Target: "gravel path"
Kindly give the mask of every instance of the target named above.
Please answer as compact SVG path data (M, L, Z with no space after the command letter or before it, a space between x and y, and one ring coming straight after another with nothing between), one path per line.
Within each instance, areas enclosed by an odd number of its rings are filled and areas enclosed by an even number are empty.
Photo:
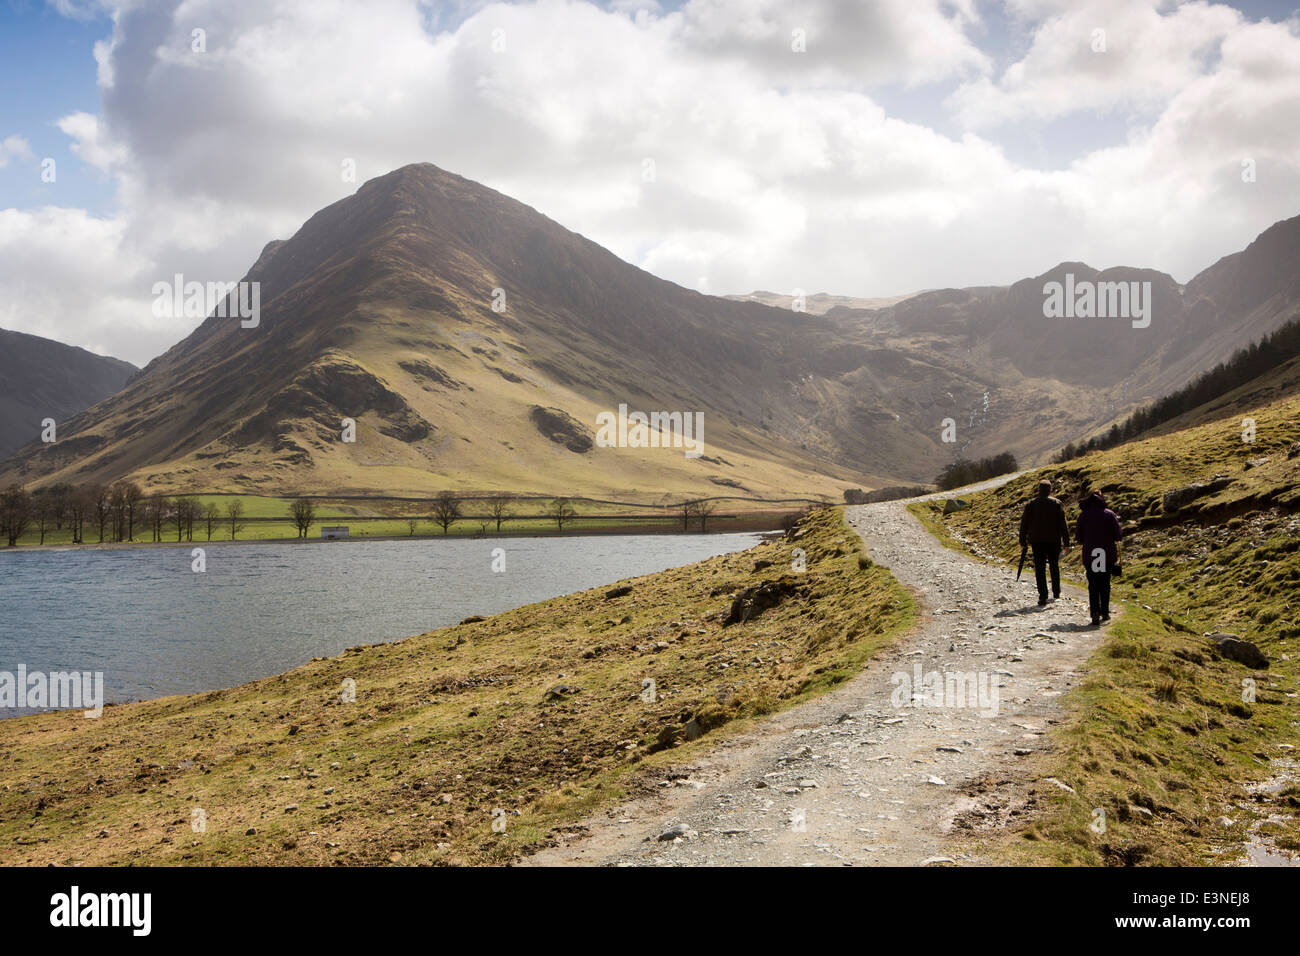
M943 547L906 510L906 501L846 508L848 519L877 563L885 565L919 598L922 620L845 686L729 739L660 783L658 793L615 807L569 831L563 844L527 859L525 865L927 865L979 863L968 849L971 835L1034 809L1025 799L1026 784L1037 778L1036 758L1049 746L1044 732L1060 718L1059 697L1075 683L1084 660L1102 637L1087 625L1087 594L1068 586L1062 599L1038 609L1031 568L1018 584L1006 564L985 564ZM976 693L962 701L955 678L943 693L924 683L930 673L973 675ZM942 496L949 497L999 483L995 481ZM918 673L922 680L911 700L908 691Z

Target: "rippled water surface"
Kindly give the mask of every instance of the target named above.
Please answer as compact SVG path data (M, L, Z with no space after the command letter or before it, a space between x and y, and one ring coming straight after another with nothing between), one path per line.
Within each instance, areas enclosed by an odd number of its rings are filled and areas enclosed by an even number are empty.
M714 534L328 542L205 544L207 572L193 573L190 548L0 552L0 671L15 672L21 662L30 671L103 671L107 701L121 701L227 687L286 670L317 656L332 656L353 645L398 639L457 622L471 614L489 614L568 593L746 548L759 540L754 534ZM504 548L505 572L492 572L493 548Z

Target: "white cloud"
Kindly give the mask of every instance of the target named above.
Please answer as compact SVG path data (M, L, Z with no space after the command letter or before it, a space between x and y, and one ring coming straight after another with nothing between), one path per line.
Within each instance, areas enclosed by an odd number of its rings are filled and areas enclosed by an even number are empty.
M93 217L81 210L44 207L29 211L0 210L0 287L6 291L0 299L0 327L25 331L77 345L106 354L122 354L127 337L142 337L145 354L175 339L176 327L141 327L135 281L148 272L148 260L131 251L125 241L125 225L120 221Z
M0 216L0 255L29 243L46 252L0 268L0 281L33 305L0 313L0 322L144 361L189 330L152 319L149 285L178 271L203 281L241 277L267 240L289 236L311 213L357 188L340 180L340 162L353 158L361 181L408 162L427 161L502 190L662 277L721 294L764 287L878 296L937 286L1009 282L1068 259L1155 266L1184 279L1279 219L1300 212L1299 49L1295 24L1248 24L1224 5L1188 4L1164 14L1148 6L1089 3L1080 13L1042 0L1015 0L1032 40L1019 68L990 80L988 59L973 43L974 5L942 2L859 4L853 17L828 0L789 6L765 0L695 0L676 12L634 2L607 9L574 0L432 8L411 0L275 2L188 0L181 6L127 5L116 12L114 37L97 48L104 101L100 115L74 114L59 121L79 157L114 179L118 213L100 220L71 209ZM1069 117L1078 108L1130 112L1128 141L1098 144L1061 171L1043 172L1010 160L997 143L997 123ZM953 138L881 108L878 88L890 84L942 91L961 82L951 106L982 131ZM1070 45L1103 13L1107 18L1107 69L1100 73ZM1257 160L1258 182L1240 182L1240 159ZM789 34L807 28L807 53L790 51ZM206 30L207 52L190 50L195 27ZM653 160L654 182L643 181L646 159Z
M1025 56L1008 67L997 81L984 76L957 89L950 101L961 120L970 127L987 127L1029 118L1043 121L1082 110L1101 111L1124 108L1139 112L1155 112L1203 73L1219 42L1241 26L1242 15L1225 4L1185 3L1162 15L1160 0L1084 0L1063 5L1048 3L1019 4L1020 13L1049 14L1033 29L1032 44Z
M11 135L0 141L0 169L6 167L11 160L34 160L34 155L27 140L23 137L18 135Z
M936 0L877 0L847 4L841 0L808 0L794 5L785 0L690 0L676 21L687 48L712 61L737 58L762 71L768 81L865 86L887 83L920 84L990 69L990 61L966 35L966 28L978 19L973 1L940 3Z
M110 173L128 159L128 153L123 146L114 144L105 137L98 117L84 112L78 112L64 117L57 122L58 128L74 141L70 148L74 155L103 172Z

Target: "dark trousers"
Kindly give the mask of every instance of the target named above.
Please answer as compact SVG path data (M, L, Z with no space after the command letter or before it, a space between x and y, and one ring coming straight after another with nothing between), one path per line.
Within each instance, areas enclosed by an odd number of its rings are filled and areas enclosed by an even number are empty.
M1094 571L1090 569L1086 571L1087 577L1091 617L1097 618L1110 616L1110 575L1108 571Z
M1061 591L1059 561L1061 549L1061 542L1031 542L1036 581L1040 600L1046 600L1048 595L1047 580L1047 571L1049 564L1053 596L1060 597Z

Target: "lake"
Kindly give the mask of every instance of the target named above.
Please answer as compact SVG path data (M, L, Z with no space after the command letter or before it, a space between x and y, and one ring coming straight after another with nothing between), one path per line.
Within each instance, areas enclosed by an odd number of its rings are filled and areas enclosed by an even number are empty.
M487 614L748 548L760 540L757 534L694 535L605 535L525 538L222 544L106 550L0 551L0 670L104 672L104 700L116 702L229 687L286 670L320 656L333 656L351 646L395 640L452 624L474 614ZM206 550L206 572L196 574L191 568L193 546ZM504 571L493 571L494 557L504 558ZM0 717L26 711L0 708Z

